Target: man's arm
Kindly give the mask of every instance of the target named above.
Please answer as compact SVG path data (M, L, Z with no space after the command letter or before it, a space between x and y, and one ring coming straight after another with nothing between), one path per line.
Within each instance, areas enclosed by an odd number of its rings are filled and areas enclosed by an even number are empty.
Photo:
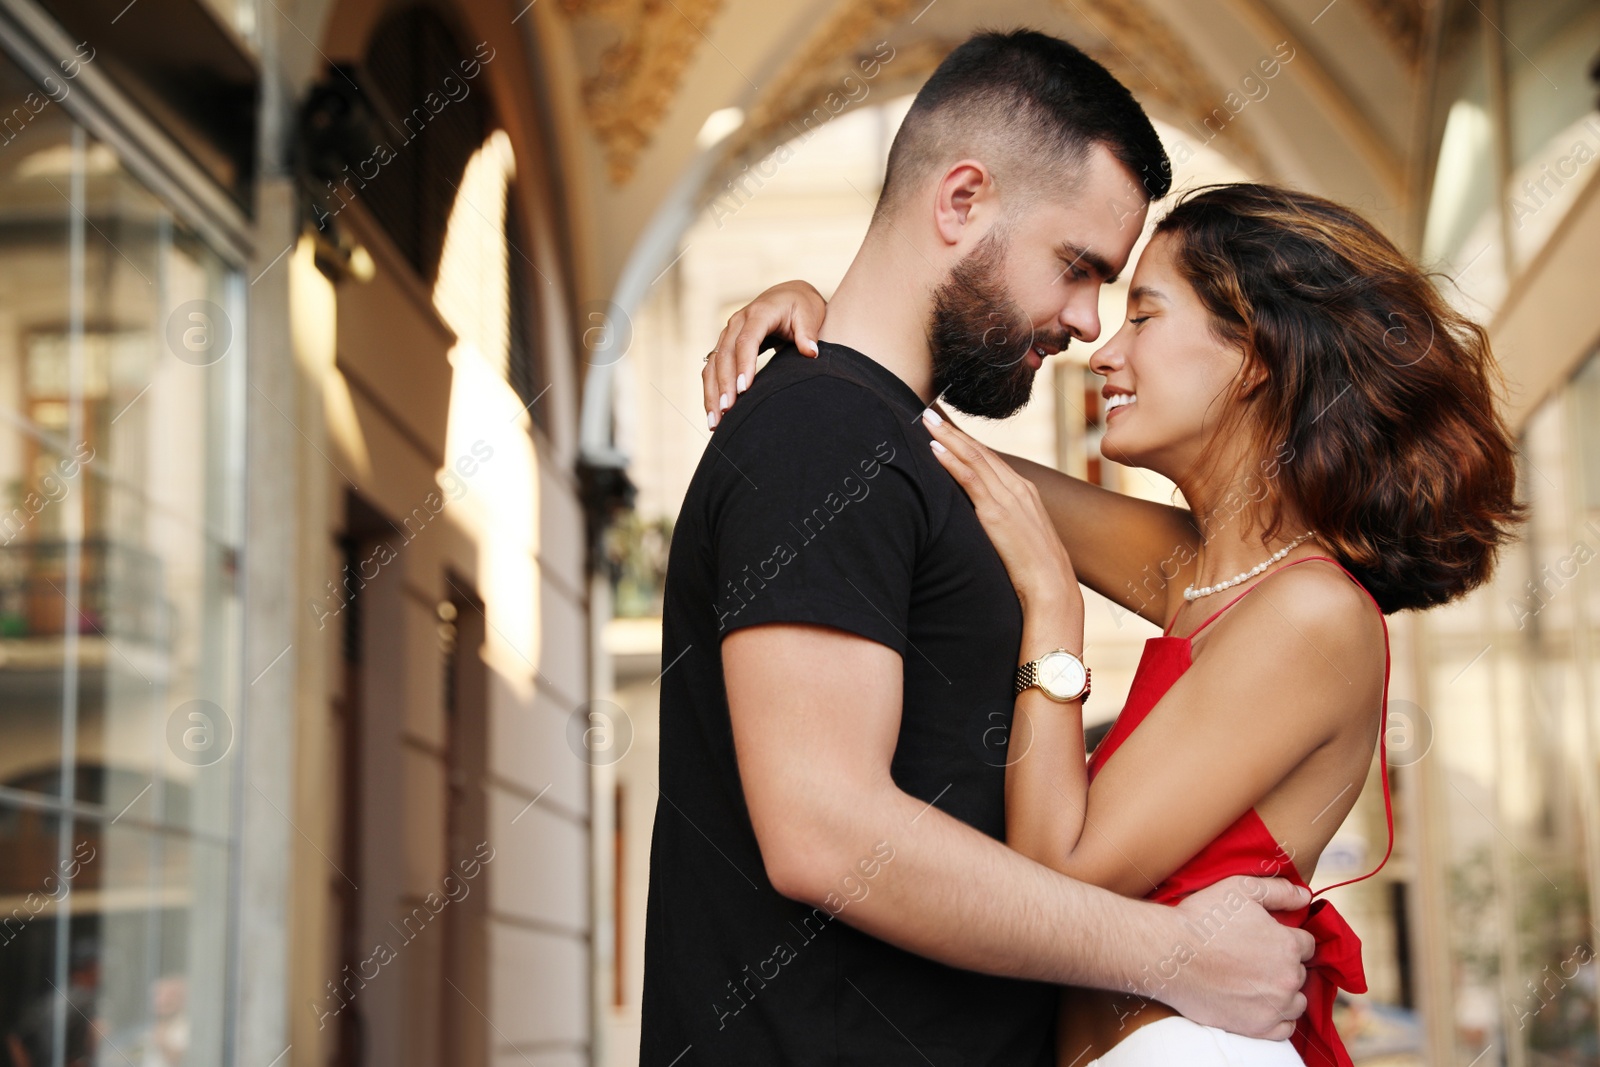
M857 929L929 958L971 970L1058 983L1124 990L1134 986L1197 1021L1254 1036L1285 1039L1305 1005L1303 964L1315 947L1309 933L1279 924L1262 908L1303 906L1306 894L1283 880L1233 878L1194 895L1176 908L1124 898L1057 874L898 788L889 773L900 722L902 663L894 649L843 631L811 625L768 624L737 630L723 639L722 655L740 777L768 878L783 895L820 906L886 841L894 855L838 916Z

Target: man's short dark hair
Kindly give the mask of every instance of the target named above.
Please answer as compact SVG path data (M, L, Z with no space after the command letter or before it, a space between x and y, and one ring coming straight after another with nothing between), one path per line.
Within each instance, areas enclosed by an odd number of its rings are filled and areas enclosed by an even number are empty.
M1165 196L1171 185L1171 165L1151 122L1131 93L1105 67L1068 42L1036 31L982 32L956 48L938 67L917 94L892 144L876 216L889 211L933 170L968 155L981 160L993 170L997 184L1026 204L1048 189L1065 190L1077 184L1077 171L1094 145L1102 145L1129 170L1151 201Z

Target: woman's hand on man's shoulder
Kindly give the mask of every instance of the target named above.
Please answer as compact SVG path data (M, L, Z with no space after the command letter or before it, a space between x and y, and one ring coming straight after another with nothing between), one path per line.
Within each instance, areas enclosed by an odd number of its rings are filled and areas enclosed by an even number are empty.
M749 385L756 372L756 360L762 350L762 342L771 335L794 341L803 354L814 357L818 354L817 338L826 309L826 302L818 291L807 282L797 280L780 283L765 290L750 303L732 315L707 359L702 374L704 406L708 413L708 426L714 429L723 414Z

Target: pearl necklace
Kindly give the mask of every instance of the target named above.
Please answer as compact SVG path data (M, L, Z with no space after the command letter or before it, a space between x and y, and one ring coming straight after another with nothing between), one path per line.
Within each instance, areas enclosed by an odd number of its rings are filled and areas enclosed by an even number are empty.
M1191 602L1197 599L1238 585L1254 577L1285 557L1291 550L1308 539L1314 536L1314 531L1308 531L1256 566L1232 578L1213 585L1197 588L1192 584L1183 591L1184 599Z

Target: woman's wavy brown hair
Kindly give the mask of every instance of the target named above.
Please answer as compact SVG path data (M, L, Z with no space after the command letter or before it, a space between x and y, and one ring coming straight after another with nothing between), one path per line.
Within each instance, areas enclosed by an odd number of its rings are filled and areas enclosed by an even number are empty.
M1209 312L1216 335L1245 352L1239 383L1261 377L1244 404L1232 406L1243 422L1223 429L1245 432L1260 454L1285 457L1266 481L1264 542L1279 532L1286 499L1387 612L1442 604L1484 583L1527 507L1516 499L1515 444L1495 402L1501 379L1483 329L1448 305L1428 275L1356 212L1317 196L1260 184L1225 184L1187 192L1154 230L1175 240L1175 263Z

